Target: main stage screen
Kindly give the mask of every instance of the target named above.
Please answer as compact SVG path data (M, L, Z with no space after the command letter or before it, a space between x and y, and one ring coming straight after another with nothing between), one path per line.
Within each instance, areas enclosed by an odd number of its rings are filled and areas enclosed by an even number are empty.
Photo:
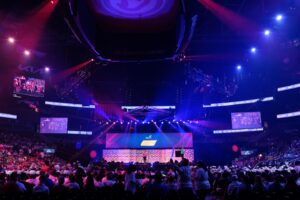
M240 113L231 113L232 127L232 129L239 129L256 128L260 128L262 127L261 118L261 113L259 112L242 112Z
M68 125L68 118L41 118L40 123L40 133L47 134L65 134L67 133Z
M132 133L128 134L120 133L109 133L107 134L106 135L106 148L145 148L192 148L193 146L193 138L192 133Z

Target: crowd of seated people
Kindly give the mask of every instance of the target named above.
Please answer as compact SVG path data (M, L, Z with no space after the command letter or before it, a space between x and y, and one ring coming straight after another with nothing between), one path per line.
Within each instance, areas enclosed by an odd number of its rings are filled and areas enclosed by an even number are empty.
M298 138L293 140L286 145L280 148L276 145L281 142L273 142L273 146L272 147L268 147L268 151L263 153L262 154L258 152L253 156L241 156L233 161L233 165L242 166L248 166L252 168L256 166L283 166L287 164L285 163L291 162L295 160L299 160L300 158L300 138Z
M289 165L279 166L258 166L254 168L246 166L208 166L203 162L191 162L183 158L181 162L157 163L134 163L108 162L104 160L97 162L92 162L84 167L78 162L68 163L54 156L43 155L43 149L50 146L38 139L26 138L10 135L0 134L0 151L1 155L0 172L0 199L55 199L103 199L107 200L122 199L168 199L172 200L191 199L293 199L300 199L300 163L296 161L294 166ZM297 147L298 143L294 141L291 147L292 151Z
M10 134L0 133L0 161L1 165L5 166L5 170L9 173L13 171L17 171L19 173L24 171L27 173L34 173L39 172L44 165L44 159L48 159L52 161L52 163L65 163L53 154L49 154L45 152L45 149L54 149L54 147L42 141L38 138L32 137L27 137L18 135Z
M127 164L115 162L109 162L103 161L89 164L87 167L82 167L79 163L67 164L69 170L60 171L55 169L55 165L46 161L38 174L30 174L15 171L8 173L3 168L0 177L0 191L1 199L10 199L23 197L25 199L33 199L37 198L52 199L150 199L227 199L299 199L300 191L300 162L296 166L283 169L266 169L254 170L245 168L227 167L207 167L204 162L190 163L187 159L183 159L180 163L171 161L165 164L157 163L153 165L148 164Z

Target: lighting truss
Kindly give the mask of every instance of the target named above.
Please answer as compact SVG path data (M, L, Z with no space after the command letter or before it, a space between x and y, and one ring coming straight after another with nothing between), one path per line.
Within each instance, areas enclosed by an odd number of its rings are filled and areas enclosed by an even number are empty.
M280 92L288 90L297 89L295 88L300 88L300 83L296 83L298 84L295 84L287 86L277 88L277 91Z
M84 108L95 109L95 105L91 105L85 106L81 104L68 103L60 102L45 101L45 105L50 105L54 106L67 107L82 108Z
M216 134L232 133L236 133L247 132L256 132L265 130L262 128L253 128L251 129L235 129L219 130L214 130L213 133Z
M294 117L299 116L300 116L300 111L296 111L298 112L294 112L279 114L277 115L277 119L286 118Z
M263 102L272 101L275 99L272 97L264 97L266 98L261 98L246 100L240 101L228 102L218 103L214 103L207 105L203 105L203 108L218 107L233 106L238 105L249 104L256 103L260 101Z

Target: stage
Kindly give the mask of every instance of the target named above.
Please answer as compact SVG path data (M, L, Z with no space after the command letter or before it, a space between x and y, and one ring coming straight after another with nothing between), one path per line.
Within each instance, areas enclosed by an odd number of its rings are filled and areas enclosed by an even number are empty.
M169 162L171 158L172 159L174 160L181 161L181 156L176 157L176 151L181 151L181 149L129 149L107 149L103 150L103 157L106 161L125 162L123 163L136 162L140 162L140 163L144 162L143 158L144 152L145 154L146 152L147 156L146 162L151 163L157 162L164 163ZM191 161L195 160L194 159L194 150L192 149L185 149L184 152L184 157Z
M127 163L130 162L144 162L144 156L147 155L145 160L149 163L159 162L164 163L171 161L170 159L181 161L182 157L181 152L184 157L192 161L194 160L193 137L192 133L106 133L106 149L103 150L103 158L108 161L123 162Z

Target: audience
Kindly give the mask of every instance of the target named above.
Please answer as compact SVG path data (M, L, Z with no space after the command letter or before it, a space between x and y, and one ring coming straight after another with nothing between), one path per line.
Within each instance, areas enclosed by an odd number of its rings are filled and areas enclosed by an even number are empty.
M33 199L41 196L43 200L48 199L103 199L107 200L128 199L168 199L172 200L191 199L268 199L284 199L286 200L299 199L300 183L300 163L297 161L292 165L285 164L276 166L262 165L256 165L255 167L234 165L221 167L219 166L208 166L202 161L195 163L183 158L181 162L157 163L150 164L148 163L125 164L120 162L107 162L104 160L97 162L91 162L87 167L83 167L80 162L72 163L68 163L54 156L49 157L45 155L41 156L42 149L48 145L38 140L35 147L35 142L24 139L29 142L27 147L14 138L15 142L20 146L14 145L7 136L0 135L0 137L4 137L1 144L0 189L0 199L7 200L18 195L23 196L24 199ZM294 141L292 149L297 148L298 143ZM5 159L4 155L7 155L7 162Z

